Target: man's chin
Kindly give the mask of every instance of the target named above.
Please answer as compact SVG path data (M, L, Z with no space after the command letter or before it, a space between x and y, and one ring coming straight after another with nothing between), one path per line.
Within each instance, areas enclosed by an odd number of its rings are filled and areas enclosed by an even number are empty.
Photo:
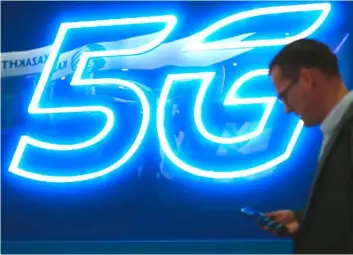
M300 118L303 123L304 127L312 127L317 126L317 123L313 123L313 122L306 119L301 116Z

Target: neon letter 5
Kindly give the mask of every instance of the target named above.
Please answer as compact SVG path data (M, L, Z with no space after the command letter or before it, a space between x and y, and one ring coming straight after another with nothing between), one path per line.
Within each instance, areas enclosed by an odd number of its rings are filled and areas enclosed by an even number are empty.
M148 51L160 45L175 27L177 20L173 15L162 16L145 17L95 21L83 22L63 23L60 27L48 58L29 106L28 110L29 114L59 114L68 113L73 114L73 119L76 113L103 113L106 117L106 121L105 125L98 134L85 141L74 144L54 144L43 141L27 136L22 136L20 140L9 168L10 172L23 177L46 182L56 182L61 183L83 181L99 177L104 175L117 169L123 165L132 157L139 147L145 135L149 123L150 115L150 107L146 96L138 86L131 82L119 79L106 78L92 79L88 79L81 77L89 60L93 58L140 54ZM141 46L129 49L93 52L85 52L82 54L71 82L71 86L87 86L98 85L103 86L110 85L123 86L131 90L136 94L140 101L142 106L142 119L138 134L130 147L122 157L110 166L103 169L98 169L86 174L62 176L45 175L26 169L21 169L20 163L28 145L46 150L65 151L79 150L93 145L104 139L111 130L114 125L114 115L111 109L103 106L92 106L56 107L48 108L40 106L41 98L59 56L59 52L69 30L88 28L123 26L142 24L152 24L159 23L166 24L165 28L151 41Z

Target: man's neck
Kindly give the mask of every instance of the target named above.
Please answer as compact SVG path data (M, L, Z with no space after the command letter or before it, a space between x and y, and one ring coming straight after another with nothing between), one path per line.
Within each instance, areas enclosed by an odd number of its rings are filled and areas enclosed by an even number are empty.
M349 92L343 83L341 83L338 87L337 89L330 91L330 95L328 95L327 99L324 105L324 118L322 119L325 119L328 115L334 108Z

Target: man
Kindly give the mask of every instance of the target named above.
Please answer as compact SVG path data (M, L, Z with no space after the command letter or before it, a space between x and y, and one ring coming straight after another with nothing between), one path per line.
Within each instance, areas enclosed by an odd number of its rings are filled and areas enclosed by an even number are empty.
M269 72L280 100L284 103L286 112L298 115L306 127L319 125L324 135L318 167L306 209L300 213L289 210L283 210L267 213L271 220L284 224L288 230L285 235L294 239L294 253L300 253L353 254L353 92L349 92L344 85L340 75L336 56L326 45L317 41L308 39L302 39L286 45L275 57L270 64ZM265 225L264 229L270 231Z

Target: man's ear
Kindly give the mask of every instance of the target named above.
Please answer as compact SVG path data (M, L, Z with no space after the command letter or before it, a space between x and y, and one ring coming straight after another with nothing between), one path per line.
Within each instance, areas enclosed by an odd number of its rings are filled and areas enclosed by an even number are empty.
M301 86L304 91L309 92L314 89L315 84L314 82L314 78L315 74L314 71L316 70L305 68L301 68L299 71L299 84L297 85Z

